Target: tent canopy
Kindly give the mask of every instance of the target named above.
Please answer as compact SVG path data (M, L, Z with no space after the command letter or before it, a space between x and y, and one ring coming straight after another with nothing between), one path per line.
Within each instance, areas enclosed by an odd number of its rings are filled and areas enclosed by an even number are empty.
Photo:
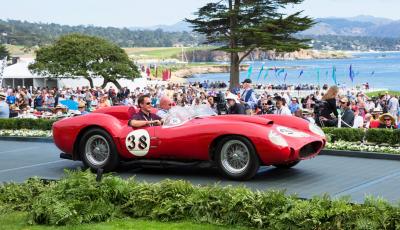
M13 78L43 78L43 77L39 75L33 74L29 71L28 66L30 64L35 60L31 59L21 59L18 63L8 66L4 68L3 77L4 79Z

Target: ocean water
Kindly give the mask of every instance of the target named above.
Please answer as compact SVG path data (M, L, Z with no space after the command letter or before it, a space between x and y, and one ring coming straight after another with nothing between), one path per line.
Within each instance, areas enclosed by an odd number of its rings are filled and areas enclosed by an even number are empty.
M346 59L329 59L307 60L298 60L276 61L267 60L262 62L245 62L252 66L251 78L253 83L274 84L310 84L321 85L325 84L332 85L334 82L332 75L334 65L336 69L336 81L340 86L353 87L364 84L368 82L371 88L378 88L394 90L400 90L400 52L386 52L384 53L353 53L352 58ZM203 82L204 80L229 82L229 73L218 73L216 74L199 74L187 79L191 82L198 81ZM267 72L269 73L265 79L265 69L259 79L258 77L262 64L266 68L273 68ZM247 78L249 72L241 72L240 76L241 80ZM352 82L350 76L350 65L352 66L354 77ZM280 73L272 69L276 68L285 68L285 71ZM304 73L300 76L301 70ZM319 81L318 78L318 69L319 71Z

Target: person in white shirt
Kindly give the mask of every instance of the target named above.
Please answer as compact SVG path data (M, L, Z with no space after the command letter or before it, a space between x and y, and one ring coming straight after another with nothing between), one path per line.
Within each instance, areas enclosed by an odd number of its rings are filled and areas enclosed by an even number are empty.
M397 123L397 117L399 109L399 100L394 96L393 96L389 99L388 104L388 111L395 119L395 123Z
M278 96L275 98L276 102L276 107L275 114L280 115L287 115L292 116L292 114L290 110L285 104L285 99L281 97Z
M355 115L354 119L353 128L363 128L364 126L364 120L362 116L360 116L360 112L358 109L354 111L354 117Z

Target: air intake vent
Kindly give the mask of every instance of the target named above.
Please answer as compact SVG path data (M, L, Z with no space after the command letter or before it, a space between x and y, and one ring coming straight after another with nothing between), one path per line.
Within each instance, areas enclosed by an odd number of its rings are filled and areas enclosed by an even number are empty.
M307 158L316 154L318 150L322 147L322 142L316 141L317 142L313 142L304 146L300 149L300 153L299 154L301 159Z

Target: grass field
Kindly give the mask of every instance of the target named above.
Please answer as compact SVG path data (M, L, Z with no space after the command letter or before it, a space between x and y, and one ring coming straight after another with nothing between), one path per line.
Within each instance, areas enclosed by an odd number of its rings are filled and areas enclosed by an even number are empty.
M152 58L156 59L160 59L175 58L180 55L182 51L182 47L161 47L143 48L137 47L139 48L124 48L128 55L135 58L142 59L146 58L147 59ZM186 52L186 55L190 55L191 54L188 54L194 50L207 50L215 48L213 47L188 47L184 48L184 52Z
M365 94L369 97L376 97L380 95L385 95L386 91L374 91L376 92L370 92ZM400 96L400 91L387 91L390 94L388 95L396 96Z
M8 50L12 56L16 56L33 57L34 55L34 50L32 49L25 49L25 47L24 46L20 46L5 44L7 45L5 45Z
M22 229L27 230L41 230L43 229L48 230L52 229L59 230L107 230L122 229L143 230L152 229L175 230L185 229L196 230L226 230L230 229L237 230L242 230L246 228L236 228L231 226L227 227L205 224L196 224L188 222L165 222L151 221L140 219L126 219L114 220L109 222L93 224L85 224L70 226L59 226L61 227L54 226L32 225L28 224L28 214L24 212L13 212L6 214L0 215L0 229L14 230L18 230Z

